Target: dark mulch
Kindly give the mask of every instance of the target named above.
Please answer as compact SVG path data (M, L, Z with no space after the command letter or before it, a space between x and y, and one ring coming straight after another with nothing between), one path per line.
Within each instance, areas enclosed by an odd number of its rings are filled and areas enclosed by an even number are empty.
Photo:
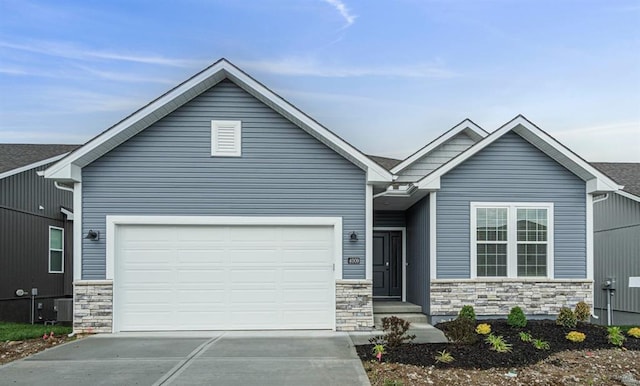
M423 366L437 365L437 367L446 368L483 369L521 367L533 364L545 359L552 354L568 350L585 350L585 355L589 355L589 350L616 348L607 341L607 329L601 326L585 323L579 323L575 329L569 329L556 325L554 320L530 320L525 328L517 329L508 326L505 319L480 321L476 324L485 323L490 324L494 335L500 335L509 343L513 345L511 353L500 353L490 350L490 345L484 342L482 335L476 344L466 345L450 343L442 344L405 344L393 350L389 350L383 357L382 361ZM533 347L531 343L522 342L518 334L521 331L528 331L534 339L541 339L548 342L550 346L550 350L539 350ZM361 345L356 347L358 354L362 360L374 360L373 345ZM434 357L443 350L449 351L455 359L452 363L446 364L436 362ZM580 343L575 343L566 339L566 334L573 330L586 334L586 340ZM640 340L627 335L623 347L628 350L640 350ZM435 326L442 330L447 330L449 321Z

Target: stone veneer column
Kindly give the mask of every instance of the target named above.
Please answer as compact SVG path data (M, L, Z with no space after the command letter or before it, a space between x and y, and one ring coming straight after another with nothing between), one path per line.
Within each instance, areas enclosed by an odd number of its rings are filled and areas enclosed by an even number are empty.
M94 281L80 281L74 283L74 307L73 328L75 333L111 333L113 322L113 284L111 280L98 280Z
M568 307L573 308L578 302L583 301L590 305L593 305L593 281L584 279L452 279L435 279L430 282L431 298L430 316L453 316L457 314L463 305L473 305L476 315L498 315L506 317L512 307L520 306L526 315L556 315L561 307Z
M372 280L336 280L336 331L367 331L372 329L374 324L373 317Z

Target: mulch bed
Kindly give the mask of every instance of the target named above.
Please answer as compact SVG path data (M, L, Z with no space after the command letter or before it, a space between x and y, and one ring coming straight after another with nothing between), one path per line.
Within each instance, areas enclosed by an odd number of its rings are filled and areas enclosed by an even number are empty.
M510 327L504 318L496 320L480 320L476 323L490 323L493 335L502 335L506 342L512 344L512 351L507 353L501 353L491 350L489 345L484 342L484 336L479 336L478 342L470 345L449 343L441 344L405 344L383 355L382 361L423 366L434 366L441 368L486 369L495 368L516 368L531 365L547 358L552 354L571 350L584 350L588 357L590 350L616 348L607 341L607 329L601 326L585 323L579 323L575 329L568 329L558 325L552 320L530 320L525 328L519 329ZM550 346L550 350L538 350L530 343L522 342L518 334L522 330L530 333L534 339L541 339L547 341ZM376 359L373 350L373 345L359 345L356 349L361 359L366 361ZM640 339L626 336L623 349L640 351ZM434 357L443 350L449 352L456 359L449 364L437 363ZM565 336L570 331L578 331L587 335L585 341L577 343L567 340ZM446 330L449 322L445 322L434 326L442 330Z

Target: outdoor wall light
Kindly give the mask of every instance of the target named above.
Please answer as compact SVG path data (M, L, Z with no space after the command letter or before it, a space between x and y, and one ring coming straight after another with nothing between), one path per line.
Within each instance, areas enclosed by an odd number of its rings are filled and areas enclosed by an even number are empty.
M83 238L93 241L98 241L100 237L100 233L99 231L89 230L89 231L85 237Z
M358 241L358 236L356 232L355 231L351 231L353 232L350 235L350 240L351 242L355 242Z

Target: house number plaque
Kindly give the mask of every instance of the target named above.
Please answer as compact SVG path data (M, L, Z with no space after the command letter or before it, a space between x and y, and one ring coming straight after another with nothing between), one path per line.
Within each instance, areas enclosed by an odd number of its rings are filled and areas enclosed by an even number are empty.
M360 258L358 257L350 257L347 259L347 263L350 265L359 265L360 263Z

